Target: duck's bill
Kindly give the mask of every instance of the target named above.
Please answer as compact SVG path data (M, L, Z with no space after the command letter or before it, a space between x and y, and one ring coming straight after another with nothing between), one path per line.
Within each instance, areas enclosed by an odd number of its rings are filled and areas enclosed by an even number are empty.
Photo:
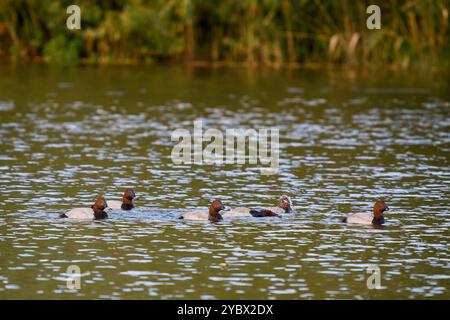
M106 212L111 212L114 210L112 208L108 207L107 207L103 210Z
M229 211L232 209L228 207L224 207L220 210L223 211Z

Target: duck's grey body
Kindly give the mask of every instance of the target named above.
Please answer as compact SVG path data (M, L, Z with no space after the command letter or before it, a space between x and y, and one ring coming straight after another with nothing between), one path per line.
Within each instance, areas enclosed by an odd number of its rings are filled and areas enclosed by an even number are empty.
M94 210L90 208L75 208L65 212L65 214L64 215L69 218L75 219L92 220L95 218L94 215Z
M250 212L251 209L250 208L242 207L237 207L227 211L223 211L222 214L223 217L239 217L248 216L248 217L252 216Z
M188 220L208 220L209 218L209 212L207 211L193 211L191 212L186 212L181 215L180 218Z
M348 216L344 219L346 221L345 222L353 224L373 224L374 217L373 214L365 213L355 213Z
M121 209L122 205L123 202L121 201L112 200L108 200L107 203L108 207L113 210L117 210Z

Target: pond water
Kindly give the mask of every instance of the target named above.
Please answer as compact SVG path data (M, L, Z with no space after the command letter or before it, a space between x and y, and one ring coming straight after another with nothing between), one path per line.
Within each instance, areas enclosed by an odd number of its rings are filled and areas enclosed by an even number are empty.
M449 190L450 112L449 73L431 73L345 72L337 70L298 70L282 71L169 67L54 68L41 65L0 67L0 298L63 299L85 298L130 299L352 299L449 298L450 270L449 243L450 233ZM201 119L207 128L279 129L279 169L276 175L262 175L258 165L174 164L171 159L173 131L181 128L191 130L196 119ZM296 212L280 218L229 218L220 223L182 221L177 218L183 210L207 207L211 199L220 198L226 206L274 205L282 193L291 196ZM58 215L73 207L90 206L97 195L120 200L123 188L133 185L140 198L134 211L111 214L109 219L95 222L60 219ZM374 202L382 196L389 205L384 228L344 225L339 219L351 212L370 211ZM80 290L67 287L68 266L77 266L82 274ZM369 267L379 268L380 289L368 289Z

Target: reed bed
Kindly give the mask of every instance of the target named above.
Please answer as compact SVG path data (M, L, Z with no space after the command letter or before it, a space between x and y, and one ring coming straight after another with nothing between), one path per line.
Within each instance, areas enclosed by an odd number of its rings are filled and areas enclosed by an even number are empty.
M237 65L274 67L330 64L364 66L390 66L406 68L414 65L448 67L449 55L449 9L447 0L402 0L380 1L382 26L380 30L368 30L366 26L366 8L370 3L366 1L302 0L231 0L225 1L203 0L159 0L103 1L77 0L81 10L81 30L70 31L66 27L66 9L74 1L32 0L0 0L0 59L15 61L40 61L69 64L85 63L104 64L150 63L170 61L182 61L189 64L204 65Z

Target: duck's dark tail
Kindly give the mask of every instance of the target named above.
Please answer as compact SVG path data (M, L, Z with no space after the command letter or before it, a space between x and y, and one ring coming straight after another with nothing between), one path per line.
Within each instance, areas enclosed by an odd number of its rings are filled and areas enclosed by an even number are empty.
M250 209L250 214L254 217L263 217L265 216L265 212L262 210L254 209Z
M59 218L68 218L68 216L64 213L62 214L61 215L60 213Z
M279 215L274 212L270 211L272 210L262 209L250 209L250 214L254 217L271 217L276 216L274 217L279 217Z
M182 215L177 218L179 219L184 219L184 217Z
M346 223L347 221L347 217L344 218L343 219L342 217L341 222Z

